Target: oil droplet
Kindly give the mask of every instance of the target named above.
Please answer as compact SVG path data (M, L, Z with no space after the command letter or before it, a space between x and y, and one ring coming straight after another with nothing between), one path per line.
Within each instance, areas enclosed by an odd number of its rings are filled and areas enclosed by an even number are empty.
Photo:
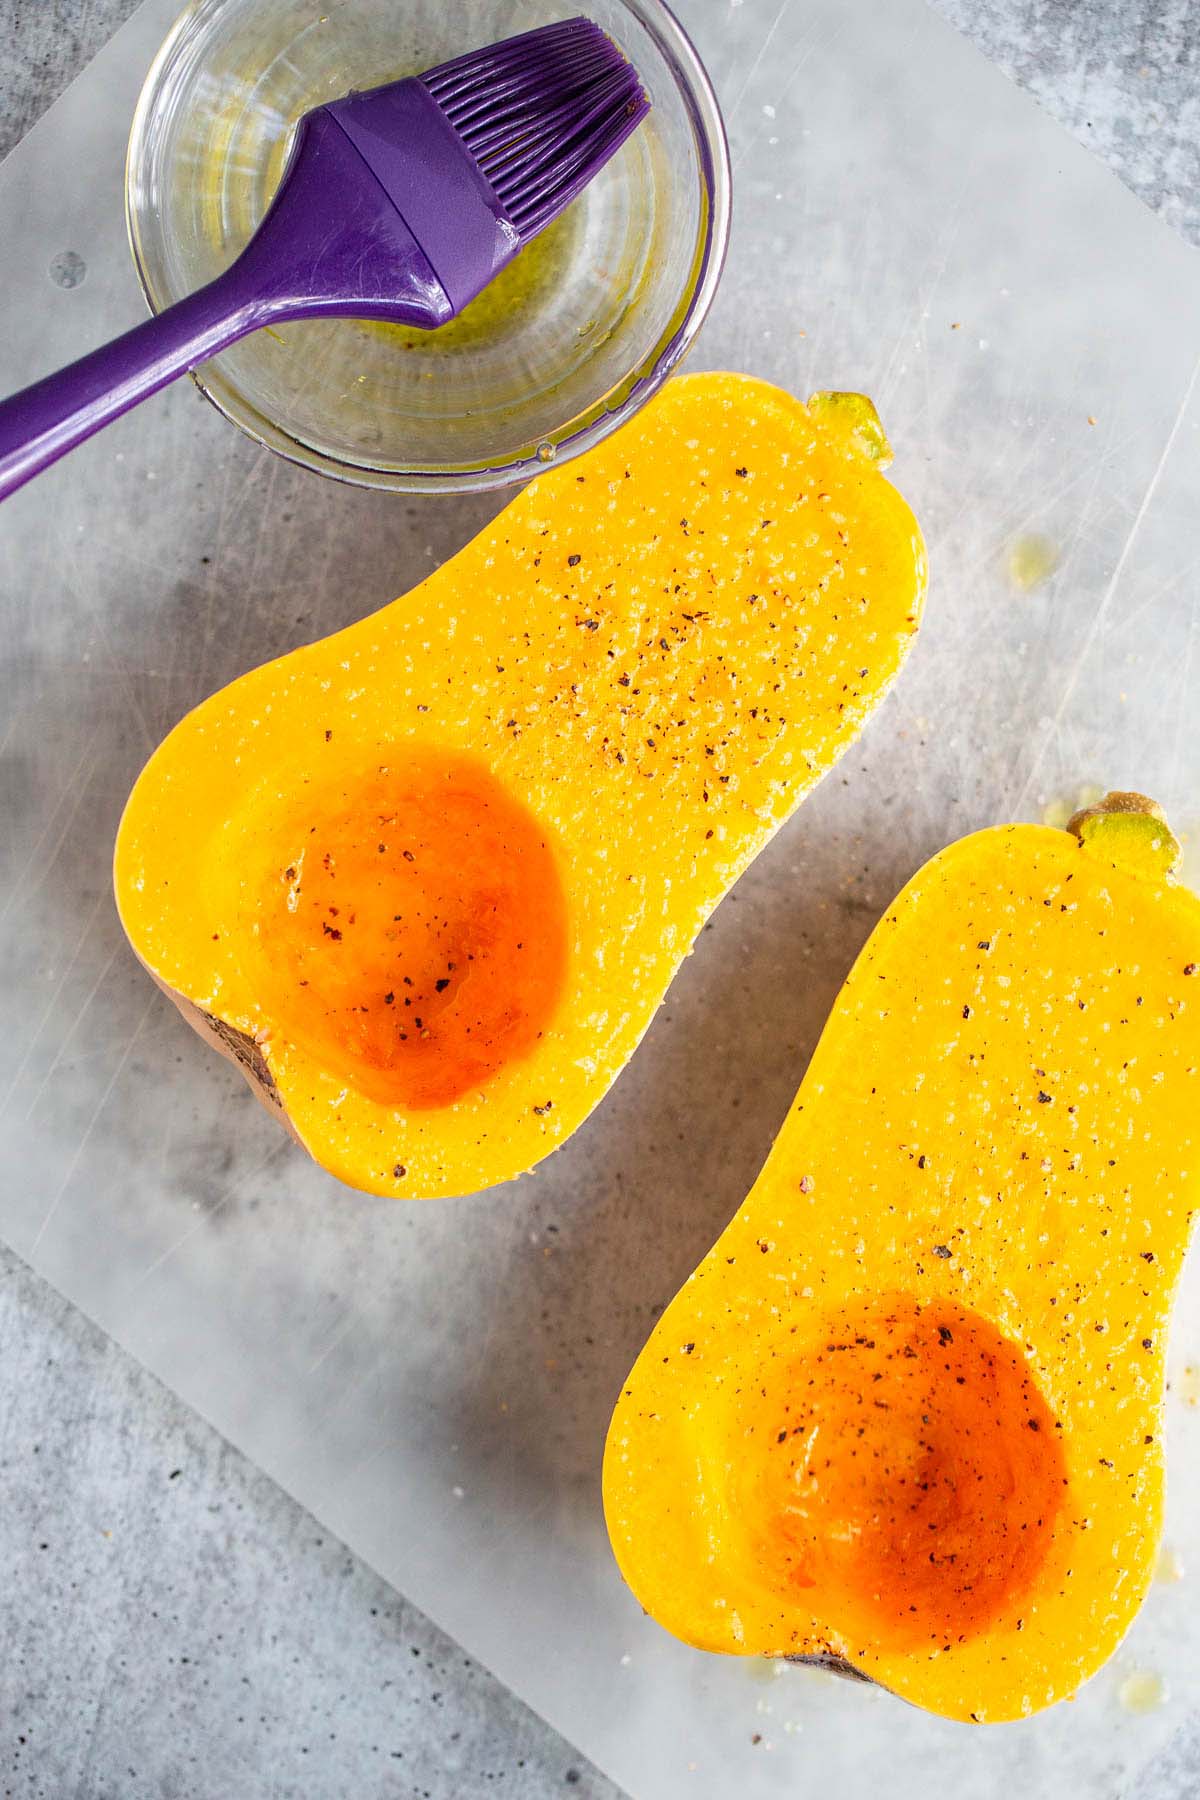
M1009 578L1013 586L1020 592L1030 592L1048 579L1059 566L1059 550L1052 540L1042 534L1030 533L1017 538L1010 548L1007 565Z
M1200 1367L1193 1363L1187 1363L1171 1384L1174 1392L1183 1403L1192 1408L1200 1407Z
M1157 1582L1164 1584L1176 1584L1184 1578L1185 1571L1184 1566L1176 1551L1168 1546L1163 1546L1160 1550L1155 1569L1154 1578Z
M1164 1705L1169 1697L1169 1690L1163 1677L1154 1671L1135 1670L1126 1677L1119 1690L1120 1705L1127 1711L1135 1715L1149 1714Z
M85 261L75 250L65 250L56 255L49 264L48 271L51 280L61 288L69 290L81 285L87 275L87 266Z
M548 441L544 441L537 446L537 458L543 463L549 464L555 459L556 451L554 444Z

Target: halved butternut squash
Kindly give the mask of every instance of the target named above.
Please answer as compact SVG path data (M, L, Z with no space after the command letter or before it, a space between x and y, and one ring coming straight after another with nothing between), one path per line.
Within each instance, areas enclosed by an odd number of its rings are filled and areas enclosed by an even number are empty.
M1161 1410L1168 1314L1200 1188L1200 901L1170 873L1179 849L1152 802L1116 794L1063 831L1025 824L984 831L949 847L917 874L877 927L846 981L785 1124L747 1201L658 1323L615 1406L604 1466L605 1507L616 1559L643 1607L681 1639L710 1651L831 1660L937 1713L968 1721L1014 1720L1073 1693L1115 1648L1145 1594L1156 1561L1162 1494Z
M870 403L857 396L820 395L807 407L759 380L702 374L671 382L653 404L589 455L541 476L450 562L383 612L245 675L183 719L148 763L129 800L115 851L120 917L138 955L198 1028L244 1068L253 1086L320 1163L354 1186L397 1196L437 1196L481 1189L528 1169L579 1125L627 1060L709 912L780 823L851 741L891 682L917 629L925 582L924 548L909 509L881 475L888 449Z

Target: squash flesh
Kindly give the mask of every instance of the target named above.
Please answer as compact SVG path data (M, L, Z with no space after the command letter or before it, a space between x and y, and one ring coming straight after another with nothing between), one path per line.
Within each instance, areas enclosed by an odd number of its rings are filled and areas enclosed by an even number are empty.
M115 862L119 911L137 954L173 996L251 1042L291 1127L321 1164L351 1184L381 1193L420 1198L478 1190L532 1167L587 1116L629 1056L705 917L777 827L855 736L896 673L918 624L925 583L924 552L913 516L863 447L863 403L808 410L770 385L733 375L677 378L640 415L589 455L540 477L456 557L383 612L245 675L177 725L139 778L122 821ZM541 910L533 883L517 883L527 936L506 935L489 1020L503 1041L503 971L520 955L544 970L529 1029L481 1067L456 1048L439 1074L436 1042L422 1084L379 1080L387 1048L344 1027L349 1006L378 1006L384 973L376 930L357 997L347 984L328 1025L298 996L309 939L265 969L254 938L275 935L297 843L293 821L308 809L320 836L378 776L419 754L427 768L475 759L481 784L493 783L562 900ZM372 914L374 825L340 838L365 887L361 906ZM453 831L436 848L444 870L464 852ZM428 974L441 951L437 934L415 955Z
M1060 1430L1018 1349L969 1307L897 1294L823 1319L820 1337L799 1356L781 1358L743 1412L741 1431L750 1459L738 1487L738 1514L762 1524L754 1555L760 1580L770 1588L780 1583L812 1612L838 1619L842 1631L901 1652L960 1640L987 1625L999 1610L1024 1602L1047 1557L1065 1483Z
M616 1558L643 1606L677 1635L704 1648L742 1654L832 1655L931 1711L980 1722L1018 1718L1073 1693L1116 1647L1152 1577L1162 1507L1160 1421L1167 1317L1200 1187L1200 906L1145 857L1112 856L1112 840L1020 825L981 833L947 849L916 876L877 928L848 977L793 1107L747 1202L663 1316L614 1409L605 1462L605 1507ZM880 1349L831 1386L817 1360L850 1322L886 1301L897 1315L950 1327L945 1369L923 1323L917 1348L937 1379L899 1379ZM1007 1368L1003 1405L958 1364L958 1312ZM929 1555L956 1552L974 1572L970 1597L915 1558L913 1525L933 1526ZM854 1475L863 1421L879 1478ZM830 1475L805 1446L814 1422ZM911 1477L931 1483L914 1507ZM965 1409L958 1374L975 1390Z
M387 772L328 794L308 788L283 823L277 815L252 843L273 845L277 855L252 888L239 936L257 952L257 965L250 973L272 1027L326 1069L381 1105L420 1110L445 1106L486 1085L510 1061L528 1056L557 1005L565 976L566 936L565 904L554 851L533 816L502 788L478 758L437 756L393 758Z

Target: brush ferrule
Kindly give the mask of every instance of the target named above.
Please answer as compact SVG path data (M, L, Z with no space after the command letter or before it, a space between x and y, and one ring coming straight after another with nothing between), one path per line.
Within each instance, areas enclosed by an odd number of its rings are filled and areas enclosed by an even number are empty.
M503 214L498 199L459 136L419 80L411 79L350 97L326 109L354 145L402 218L443 286L455 314L474 298L515 254L520 242L516 229Z

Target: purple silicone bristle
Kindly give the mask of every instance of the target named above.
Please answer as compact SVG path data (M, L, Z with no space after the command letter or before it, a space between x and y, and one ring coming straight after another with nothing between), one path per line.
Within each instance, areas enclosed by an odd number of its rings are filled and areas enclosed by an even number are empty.
M485 177L523 243L549 224L581 191L648 113L650 105L635 69L601 28L581 17L547 25L445 63L418 77Z

